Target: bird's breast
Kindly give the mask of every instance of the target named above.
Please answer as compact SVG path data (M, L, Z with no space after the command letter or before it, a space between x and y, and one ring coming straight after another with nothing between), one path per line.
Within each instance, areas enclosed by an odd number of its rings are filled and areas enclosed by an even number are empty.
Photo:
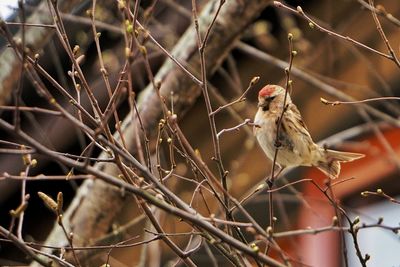
M276 163L282 166L294 166L303 165L308 166L312 165L311 160L311 151L305 148L307 145L302 135L290 128L286 129L281 125L280 131L283 131L280 137L281 141L281 145L278 149L279 151L277 155ZM280 114L276 114L269 112L263 112L260 108L255 117L254 122L257 126L254 127L254 134L260 146L269 159L273 160L275 156L275 152L277 148L275 145L277 136L277 121L279 120Z
M254 121L255 124L254 129L254 134L260 146L269 159L273 159L275 151L275 147L274 143L276 135L276 121L277 117L272 114L268 114L259 110L256 115Z

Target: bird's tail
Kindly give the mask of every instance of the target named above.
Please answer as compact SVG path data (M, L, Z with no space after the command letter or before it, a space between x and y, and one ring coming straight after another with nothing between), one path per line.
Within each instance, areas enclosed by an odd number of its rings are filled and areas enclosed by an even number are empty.
M326 149L321 148L322 155L321 159L317 162L316 167L329 177L329 178L334 179L338 177L340 173L340 168L341 170L340 163L343 162L350 162L361 158L365 156L366 155L355 153L338 151Z

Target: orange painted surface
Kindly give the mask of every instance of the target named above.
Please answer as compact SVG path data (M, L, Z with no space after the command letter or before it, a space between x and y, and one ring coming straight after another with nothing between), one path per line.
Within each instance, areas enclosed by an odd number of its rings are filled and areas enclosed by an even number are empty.
M345 182L333 186L335 197L339 200L352 195L358 195L365 190L376 190L377 184L396 170L396 165L391 159L390 155L379 140L373 133L359 140L367 144L364 151L353 151L366 154L365 158L346 164L342 164L341 178L331 182L336 183L342 180ZM342 257L340 254L340 236L338 232L331 232L314 235L303 235L298 237L299 245L295 254L303 255L302 262L314 266L320 266L333 267L340 266ZM335 214L334 208L330 204L325 196L311 183L304 183L303 191L304 197L307 200L309 207L302 205L296 227L299 229L310 227L315 228L329 226L332 222L332 218ZM400 129L391 129L383 131L383 134L399 160L400 152ZM311 178L323 188L325 188L324 182L327 178L315 168L310 168L304 176L304 178ZM355 179L345 180L352 177Z

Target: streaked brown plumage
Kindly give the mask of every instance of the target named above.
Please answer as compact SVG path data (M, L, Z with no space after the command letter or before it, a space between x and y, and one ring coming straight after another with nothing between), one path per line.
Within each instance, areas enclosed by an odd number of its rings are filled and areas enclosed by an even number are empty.
M274 158L276 147L278 147L278 151L276 162L281 168L297 166L315 166L328 176L333 179L338 177L340 173L340 162L349 162L364 157L362 154L325 149L314 143L312 139L297 107L293 104L289 95L287 95L286 104L286 109L282 121L277 142L276 144L277 125L282 112L285 93L285 89L277 85L267 85L259 91L258 100L258 110L255 116L254 122L256 126L254 128L254 133L261 147L269 159L273 160Z

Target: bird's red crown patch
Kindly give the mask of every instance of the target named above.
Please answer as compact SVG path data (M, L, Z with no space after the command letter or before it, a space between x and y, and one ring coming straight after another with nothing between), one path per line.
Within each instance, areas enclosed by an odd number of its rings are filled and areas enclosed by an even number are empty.
M267 85L263 87L259 92L259 96L264 97L269 96L275 91L275 87L272 85Z

